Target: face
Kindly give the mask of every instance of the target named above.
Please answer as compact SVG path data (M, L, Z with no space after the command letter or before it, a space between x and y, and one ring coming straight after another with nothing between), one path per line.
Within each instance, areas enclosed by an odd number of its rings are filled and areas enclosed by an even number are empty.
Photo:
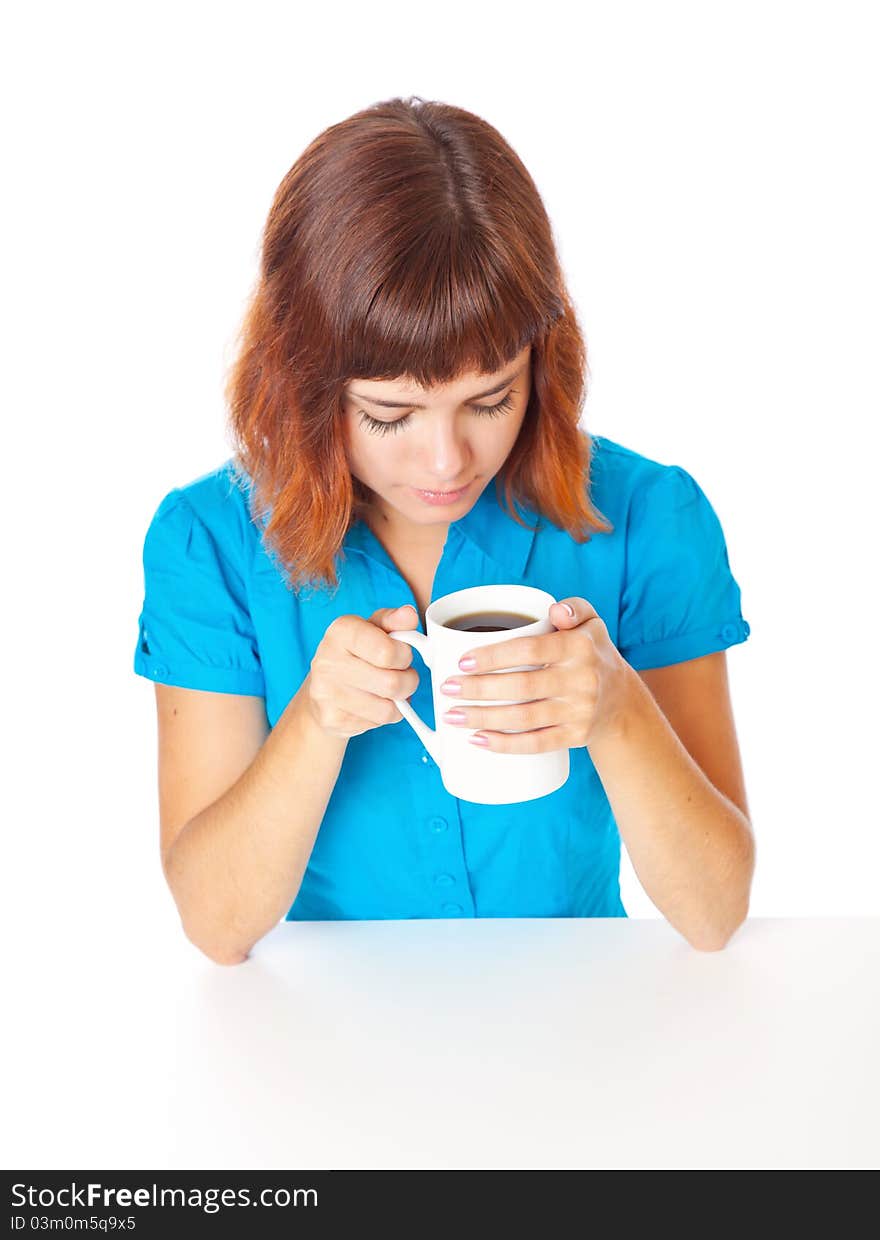
M531 346L526 346L514 360L495 374L470 373L453 383L426 390L389 381L353 379L346 386L343 401L347 456L351 473L375 493L373 518L384 531L425 543L468 512L509 455L522 425L531 389ZM452 492L464 490L443 502L437 493Z

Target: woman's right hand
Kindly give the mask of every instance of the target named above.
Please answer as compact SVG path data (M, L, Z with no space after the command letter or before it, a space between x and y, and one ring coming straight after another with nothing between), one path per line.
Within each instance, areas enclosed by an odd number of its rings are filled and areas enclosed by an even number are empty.
M406 700L418 689L419 675L411 666L413 651L409 645L387 636L393 630L418 629L419 618L414 608L409 605L396 609L378 609L368 620L355 615L339 616L328 626L311 662L308 680L308 703L311 714L321 729L331 735L348 738L403 718L392 699Z

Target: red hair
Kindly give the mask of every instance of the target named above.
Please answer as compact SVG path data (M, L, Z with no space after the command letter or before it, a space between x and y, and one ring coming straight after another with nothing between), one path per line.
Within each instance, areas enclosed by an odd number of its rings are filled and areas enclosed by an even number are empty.
M511 497L584 542L596 531L614 528L589 500L590 437L579 428L587 374L586 347L564 284L546 211L527 169L496 129L471 112L415 97L377 103L326 129L304 151L278 186L264 230L260 272L240 330L240 345L226 384L234 465L253 488L253 515L269 515L263 538L294 586L313 580L337 587L334 559L351 524L369 509L371 493L348 469L342 415L343 388L353 377L398 380L426 388L456 380L469 371L493 375L531 344L532 390L519 436L496 478L496 494L512 518L522 524Z

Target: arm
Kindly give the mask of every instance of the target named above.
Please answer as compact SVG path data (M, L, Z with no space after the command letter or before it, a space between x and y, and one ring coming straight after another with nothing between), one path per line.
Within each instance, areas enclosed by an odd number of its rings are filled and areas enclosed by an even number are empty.
M253 945L279 922L295 899L347 747L347 739L327 734L318 727L308 705L309 679L308 675L245 771L225 793L187 821L162 856L163 868L188 938L216 963L231 964L243 962Z
M548 612L555 631L470 648L458 662L464 677L451 677L440 686L441 692L466 696L473 704L459 707L448 723L477 731L467 739L501 754L534 753L585 746L599 775L637 875L656 907L699 950L720 950L747 915L755 852L739 761L723 651L645 673L663 708L611 641L606 626L588 600L576 596L554 603Z
M747 811L728 693L724 652L641 675L625 664L625 688L622 709L613 729L600 733L586 746L601 780L637 876L655 906L697 949L721 950L747 915L756 847ZM644 682L659 696L662 708ZM664 714L664 710L676 724L677 732Z

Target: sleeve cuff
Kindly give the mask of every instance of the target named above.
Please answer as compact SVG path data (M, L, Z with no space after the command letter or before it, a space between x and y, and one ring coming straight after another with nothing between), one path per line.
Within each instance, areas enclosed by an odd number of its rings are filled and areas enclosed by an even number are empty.
M162 663L160 659L138 650L135 655L134 670L136 674L154 682L179 687L218 692L266 697L264 673L258 670L219 668L194 663L185 665L178 664L173 668Z
M634 670L641 671L683 662L722 650L745 641L751 632L748 622L739 617L722 624L630 648L618 648L621 655Z

